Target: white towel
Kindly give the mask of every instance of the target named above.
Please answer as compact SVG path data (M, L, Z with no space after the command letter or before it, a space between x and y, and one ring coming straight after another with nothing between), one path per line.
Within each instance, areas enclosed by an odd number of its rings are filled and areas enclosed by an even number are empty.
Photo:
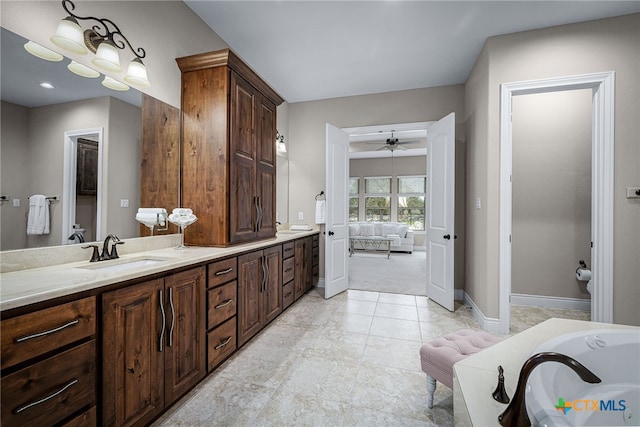
M45 195L32 195L29 199L29 208L27 226L27 235L40 235L49 234L50 230L50 223L49 202Z
M316 202L315 219L315 223L318 224L324 224L326 220L326 200L317 200Z

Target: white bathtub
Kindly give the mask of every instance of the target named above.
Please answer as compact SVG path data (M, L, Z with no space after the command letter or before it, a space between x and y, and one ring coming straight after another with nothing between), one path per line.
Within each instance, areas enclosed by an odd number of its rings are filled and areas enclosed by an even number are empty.
M526 406L533 426L640 426L640 329L633 329L608 329L585 331L561 335L540 345L531 353L548 352L557 352L574 358L601 379L601 383L589 384L582 381L575 372L563 364L552 362L542 363L531 372L526 389ZM556 409L560 398L573 405L566 412Z

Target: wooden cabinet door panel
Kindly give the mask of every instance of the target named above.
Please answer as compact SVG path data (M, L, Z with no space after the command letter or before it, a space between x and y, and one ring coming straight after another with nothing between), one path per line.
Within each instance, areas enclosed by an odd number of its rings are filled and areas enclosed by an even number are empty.
M161 413L164 407L164 353L161 349L162 314L160 306L163 300L164 286L164 279L157 279L103 294L103 367L103 383L102 408L103 426L121 426L144 425Z
M263 302L264 320L266 324L278 316L282 311L282 247L279 245L268 248L263 251L264 261L266 265L265 271L267 275L265 281L265 285L263 289Z
M1 424L5 427L19 426L52 425L84 407L94 403L96 399L95 380L96 371L95 360L96 348L95 339L18 371L3 378L1 386L2 401L1 418Z
M208 369L212 370L230 355L237 348L236 337L236 317L231 318L213 330L208 333Z
M275 105L263 96L258 96L259 101L257 115L257 138L256 142L257 170L257 176L256 189L260 207L260 213L257 234L257 238L266 238L275 236L276 232L275 217L275 213L276 203L275 199L276 193L276 154L275 143L276 121L276 109Z
M296 301L299 298L304 294L306 285L305 276L305 246L304 239L299 239L295 241L295 268L294 291L294 297Z
M263 317L261 308L262 286L263 273L262 268L262 250L239 256L238 261L239 278L238 283L238 346L244 344L247 340L261 329L263 324Z
M205 267L200 267L175 274L165 277L165 311L168 311L166 324L167 328L165 354L165 405L169 405L176 399L189 390L205 376L206 370L206 304Z

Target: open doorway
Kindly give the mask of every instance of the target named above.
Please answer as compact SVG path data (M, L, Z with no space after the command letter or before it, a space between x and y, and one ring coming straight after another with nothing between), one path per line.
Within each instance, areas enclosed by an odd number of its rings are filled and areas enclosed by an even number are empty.
M512 116L514 105L514 97L546 93L559 93L587 89L589 93L591 116L591 136L586 148L590 153L590 205L589 209L590 229L589 247L591 266L591 321L612 322L613 252L613 138L614 72L596 74L504 84L502 85L500 130L500 332L508 333L511 323L511 301L515 287L513 282L514 276L514 251L518 250L512 240L515 236L514 221L514 206L516 185L511 181L515 175L514 148L514 123ZM570 223L573 227L579 222L574 219ZM583 231L577 239L583 240ZM547 268L544 264L538 268ZM577 266L580 260L575 260Z

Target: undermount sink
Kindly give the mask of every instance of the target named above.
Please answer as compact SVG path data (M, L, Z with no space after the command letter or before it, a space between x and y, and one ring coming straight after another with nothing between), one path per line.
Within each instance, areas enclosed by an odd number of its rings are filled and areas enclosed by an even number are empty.
M79 268L104 272L112 272L125 271L133 269L155 265L170 260L170 258L144 257L137 257L139 258L110 260L92 263L89 265L78 267Z

